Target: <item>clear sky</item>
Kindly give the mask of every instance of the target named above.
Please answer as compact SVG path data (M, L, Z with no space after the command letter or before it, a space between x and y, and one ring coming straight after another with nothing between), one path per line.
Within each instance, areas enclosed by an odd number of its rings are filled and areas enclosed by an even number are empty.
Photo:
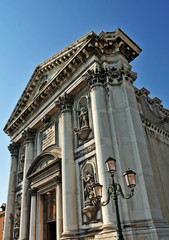
M131 63L133 71L138 73L138 78L135 83L136 87L140 88L144 86L151 92L150 97L157 97L163 100L162 105L169 110L169 95L168 91L169 87L169 0L127 0L82 0L73 0L69 1L63 0L2 0L0 3L0 116L0 205L6 201L7 190L10 161L10 155L7 148L10 142L9 137L3 133L3 129L32 74L36 66L53 55L89 32L93 31L98 34L102 31L109 32L121 28L142 50L140 56Z

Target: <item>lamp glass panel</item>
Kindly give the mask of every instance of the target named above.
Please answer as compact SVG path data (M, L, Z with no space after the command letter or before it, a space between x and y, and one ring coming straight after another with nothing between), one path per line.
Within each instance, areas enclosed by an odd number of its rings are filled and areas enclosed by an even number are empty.
M115 172L116 170L116 164L115 166L116 162L113 158L112 160L110 160L106 161L106 164L108 172Z
M95 185L94 188L93 186L94 192L95 197L102 197L102 185L98 184L99 185Z
M128 187L134 187L136 184L135 177L135 173L129 173L125 175L125 177L126 183Z

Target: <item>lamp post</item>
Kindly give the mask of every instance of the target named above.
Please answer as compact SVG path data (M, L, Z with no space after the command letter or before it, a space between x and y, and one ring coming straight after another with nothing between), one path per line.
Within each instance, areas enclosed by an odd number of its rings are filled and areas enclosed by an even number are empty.
M121 187L120 184L115 182L114 178L114 174L116 170L116 161L114 158L110 157L105 161L107 168L108 172L111 174L112 182L108 188L108 199L104 202L101 203L102 192L102 188L103 186L98 183L95 184L93 188L94 190L95 197L99 200L101 206L106 206L110 201L110 197L112 196L114 202L116 217L117 230L117 234L118 240L124 240L122 232L121 224L120 219L118 204L118 197L119 193L122 197L122 198L127 199L131 198L134 194L134 188L136 185L135 177L136 173L133 171L129 169L124 173L124 175L126 182L127 185L130 189L130 193L125 195L123 192Z

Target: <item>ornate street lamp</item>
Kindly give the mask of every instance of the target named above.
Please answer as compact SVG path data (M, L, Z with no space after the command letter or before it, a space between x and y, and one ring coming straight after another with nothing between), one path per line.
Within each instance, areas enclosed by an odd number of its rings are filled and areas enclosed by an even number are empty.
M99 201L101 206L105 206L110 202L110 198L112 195L114 201L116 217L117 229L117 234L118 240L124 240L122 232L120 218L118 206L118 197L119 193L122 197L122 198L127 199L131 198L134 194L134 187L136 186L136 182L135 177L136 173L133 171L129 169L124 173L124 175L126 182L127 185L130 189L130 193L125 195L123 192L121 187L120 184L115 182L114 178L114 174L116 170L116 161L114 158L110 157L105 161L107 168L108 172L110 172L111 173L112 181L111 185L108 188L108 199L104 202L101 203L100 200L102 196L102 185L101 185L98 183L96 183L93 187L95 196Z

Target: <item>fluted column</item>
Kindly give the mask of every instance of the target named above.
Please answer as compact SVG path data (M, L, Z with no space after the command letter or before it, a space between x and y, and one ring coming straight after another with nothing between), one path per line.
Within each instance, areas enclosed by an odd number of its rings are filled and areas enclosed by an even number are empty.
M33 160L34 142L35 132L33 129L29 129L29 128L25 131L24 131L22 135L25 140L25 161L24 165L23 184L22 197L21 212L20 231L20 235L19 239L22 240L28 239L29 227L29 180L25 177L27 176L27 172Z
M30 210L31 208L30 213L30 223L29 236L29 240L36 240L36 211L37 213L36 209L37 211L36 207L37 195L37 189L35 188L31 189L30 188L29 192L31 196L31 205Z
M55 179L57 185L56 186L56 239L61 239L62 229L62 201L61 186L61 178L60 176L56 176Z
M9 177L8 186L7 204L6 208L5 217L5 222L3 238L5 240L11 240L13 236L13 231L12 231L14 215L15 201L15 194L16 184L17 166L18 158L19 144L14 142L11 144L10 144L8 148L11 154L11 161Z
M104 83L106 82L106 77L103 72L99 72L96 68L96 71L92 70L89 71L87 75L84 76L84 80L89 84L90 88L91 103L93 119L93 124L95 140L96 148L96 156L98 169L98 173L99 181L103 186L103 195L102 199L105 201L107 198L107 190L109 183L109 177L110 177L108 173L105 165L105 161L108 157L109 155L113 155L112 146L111 136L110 131L110 125L109 123L106 102L106 98L105 94L106 94L104 87ZM113 213L112 206L113 205L109 204L108 205L102 208L104 229L105 228L110 228L114 225L112 225L113 218L112 220Z
M76 230L77 228L77 209L76 188L76 181L75 174L76 176L73 149L73 141L72 120L72 113L71 109L72 105L72 100L69 95L65 94L64 96L59 98L60 99L56 102L56 106L61 109L62 125L62 145L61 143L62 151L62 193L63 221L63 235L70 234Z

